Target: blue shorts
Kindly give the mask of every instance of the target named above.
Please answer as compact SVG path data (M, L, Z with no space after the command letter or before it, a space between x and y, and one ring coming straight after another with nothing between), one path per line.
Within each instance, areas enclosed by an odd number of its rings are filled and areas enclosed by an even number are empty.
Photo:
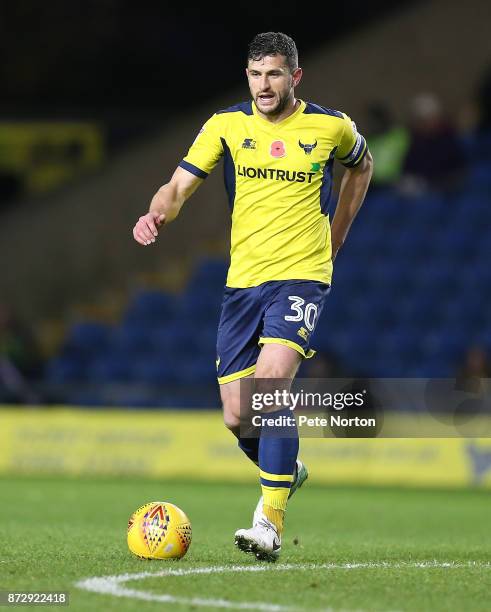
M217 367L218 383L223 384L250 375L254 372L261 346L268 343L282 344L289 346L297 351L305 358L311 357L314 353L310 348L310 339L322 310L325 299L330 290L330 286L320 282L305 280L290 280L288 281L271 281L252 288L233 288L225 287L217 338Z

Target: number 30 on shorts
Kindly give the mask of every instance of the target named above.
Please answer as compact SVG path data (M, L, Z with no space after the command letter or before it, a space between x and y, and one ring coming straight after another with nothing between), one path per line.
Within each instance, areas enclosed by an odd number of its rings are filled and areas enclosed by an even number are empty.
M291 309L297 314L293 315L287 315L284 317L286 321L298 322L303 321L309 331L313 331L318 312L318 306L314 303L307 303L305 306L305 300L298 296L288 296L288 299L292 302Z

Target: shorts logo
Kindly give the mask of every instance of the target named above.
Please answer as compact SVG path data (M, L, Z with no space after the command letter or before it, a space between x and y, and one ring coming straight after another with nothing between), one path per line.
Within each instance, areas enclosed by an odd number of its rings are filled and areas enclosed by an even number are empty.
M270 150L271 157L272 156L276 158L281 158L285 156L286 156L285 144L283 141L279 140L278 141L274 141L271 145Z
M301 337L303 340L307 340L308 338L309 332L303 327L302 327L297 331L297 335Z
M306 144L302 143L299 139L298 143L299 145L303 150L306 155L310 155L312 152L315 147L316 149L317 144L317 140L312 144Z
M250 138L245 138L242 144L242 148L245 149L256 149L256 141Z
M218 368L220 364L220 358L219 356L216 360L216 368L218 371Z

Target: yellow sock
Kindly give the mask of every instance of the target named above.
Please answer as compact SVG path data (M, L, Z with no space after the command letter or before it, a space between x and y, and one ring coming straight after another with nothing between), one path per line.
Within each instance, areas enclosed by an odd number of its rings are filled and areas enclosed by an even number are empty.
M283 528L284 519L285 511L278 509L273 508L268 505L263 505L263 511L267 519L272 522L275 526L277 530L279 535L281 535Z
M289 488L281 487L273 487L262 485L263 501L263 511L267 519L273 523L277 529L280 536L283 530L284 517L286 509L289 492Z

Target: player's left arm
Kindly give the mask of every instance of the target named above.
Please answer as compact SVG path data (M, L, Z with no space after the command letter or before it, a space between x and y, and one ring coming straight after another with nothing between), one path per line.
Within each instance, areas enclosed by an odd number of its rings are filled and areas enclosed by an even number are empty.
M368 149L363 158L358 165L346 169L342 179L339 197L331 227L332 259L334 260L339 250L344 243L348 234L350 227L360 208L364 200L371 178L373 170L373 159Z
M332 259L334 260L339 250L345 241L351 225L363 202L371 179L373 168L373 160L364 137L358 132L355 123L343 112L340 127L338 143L335 156L346 169L342 181L337 205L331 228Z

